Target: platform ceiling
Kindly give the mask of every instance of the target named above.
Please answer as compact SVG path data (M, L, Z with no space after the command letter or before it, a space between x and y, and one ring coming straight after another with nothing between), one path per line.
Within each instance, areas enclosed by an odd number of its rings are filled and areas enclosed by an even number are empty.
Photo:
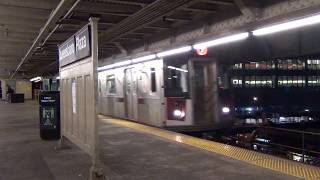
M208 26L230 19L242 16L255 16L259 22L259 16L265 8L281 3L286 2L286 0L173 0L63 0L0 0L0 78L28 78L38 75L50 75L58 72L58 56L57 45L63 42L88 22L89 17L94 16L100 18L99 23L99 59L102 59L124 55L129 55L142 48L149 50L148 45L166 38L171 38L173 45L175 42L175 37L182 33L194 30L200 27L206 28ZM310 7L305 8L312 8L312 4L308 3ZM45 32L40 33L43 28Z

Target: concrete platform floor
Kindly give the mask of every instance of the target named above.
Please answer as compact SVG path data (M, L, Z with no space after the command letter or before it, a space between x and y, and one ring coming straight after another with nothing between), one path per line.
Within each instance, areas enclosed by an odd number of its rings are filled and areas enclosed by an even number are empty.
M67 144L67 148L63 150L55 150L57 146L57 141L42 141L39 136L38 113L38 106L33 102L27 102L23 104L8 104L0 100L0 180L71 180L86 179L90 165L90 157L82 151L70 143Z
M102 123L100 128L101 140L101 157L105 174L112 180L204 180L211 180L228 179L232 180L257 179L275 180L280 179L295 179L295 178L269 170L253 166L240 161L235 160L202 150L172 142L151 135L147 135L133 130L116 125L107 123ZM0 180L15 180L19 179L28 180L49 180L53 179L62 180L87 179L88 171L90 164L90 157L69 142L68 149L56 150L57 141L43 141L39 138L38 119L38 107L34 102L29 102L22 104L6 104L0 101Z

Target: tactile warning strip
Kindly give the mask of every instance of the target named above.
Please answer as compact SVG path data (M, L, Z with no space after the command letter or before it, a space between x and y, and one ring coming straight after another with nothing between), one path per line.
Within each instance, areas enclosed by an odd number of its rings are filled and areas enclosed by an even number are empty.
M316 179L320 180L320 168L303 164L269 155L257 152L236 147L224 144L206 140L193 137L173 132L132 122L123 120L110 118L102 116L101 115L101 119L106 122L119 125L142 132L160 137L177 142L189 145L212 152L220 154L226 156L249 163L261 167L266 168L283 173L294 176L306 179Z

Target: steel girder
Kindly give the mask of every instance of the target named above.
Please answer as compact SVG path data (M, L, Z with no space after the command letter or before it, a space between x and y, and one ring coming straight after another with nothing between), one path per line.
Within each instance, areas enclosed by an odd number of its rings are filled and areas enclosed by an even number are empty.
M25 61L32 57L32 54L33 52L38 46L46 37L46 36L51 32L49 31L55 27L57 22L59 21L60 17L64 15L65 11L72 7L75 2L75 0L61 0L61 1L52 13L45 24L41 30L39 34L26 54L19 64L14 72L11 76L10 78L14 77L14 75L18 72L22 65Z
M268 24L277 23L277 22L317 13L319 12L320 8L320 0L291 0L273 5L261 10L261 14L259 17L247 15L242 15L234 18L228 19L218 23L207 25L207 24L200 28L184 33L178 34L173 42L171 39L173 37L170 37L144 45L143 47L138 47L132 50L131 49L132 55L139 54L146 50L154 52L160 51L168 48L189 44L210 38L214 37L218 37L224 35L241 31L249 31L254 28L264 26ZM116 61L116 59L120 59L125 58L126 54L122 54L105 59L100 62L102 64L109 64Z

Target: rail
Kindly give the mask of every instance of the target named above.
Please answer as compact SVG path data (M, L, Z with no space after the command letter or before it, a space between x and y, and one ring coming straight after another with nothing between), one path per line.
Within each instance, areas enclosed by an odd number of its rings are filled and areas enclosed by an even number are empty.
M298 130L287 129L272 127L258 127L253 134L253 140L257 141L257 137L261 141L262 139L261 145L268 145L274 151L288 155L288 151L293 155L300 158L293 159L305 163L314 164L316 160L316 165L320 165L320 146L319 148L320 140L320 133L313 132L309 132Z

